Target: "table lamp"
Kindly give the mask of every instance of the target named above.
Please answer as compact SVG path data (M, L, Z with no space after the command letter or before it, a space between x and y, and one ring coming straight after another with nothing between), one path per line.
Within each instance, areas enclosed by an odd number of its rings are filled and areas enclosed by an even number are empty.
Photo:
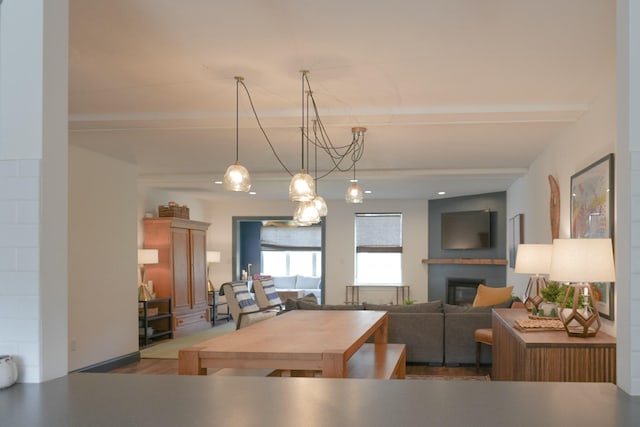
M214 287L210 279L209 275L210 267L209 269L209 264L214 263L219 263L221 260L221 253L217 251L207 251L206 253L207 269L207 280L208 292L212 292L214 291Z
M150 264L158 264L158 249L138 249L139 280L138 293L139 301L147 301L153 298L152 291L146 283L145 269L145 265Z
M599 282L615 282L615 271L612 244L611 239L606 239L555 239L553 245L550 273L550 279L561 282L570 282L564 299L559 308L559 315L569 336L586 337L595 336L601 327L601 323L597 309L594 305L593 294L590 283Z
M548 274L550 268L552 249L552 244L519 244L517 254L515 269L515 273L527 274L531 274L523 298L526 308L531 311L534 307L538 310L539 304L543 302L543 298L540 293L541 289L546 287L546 281L545 277L539 274Z

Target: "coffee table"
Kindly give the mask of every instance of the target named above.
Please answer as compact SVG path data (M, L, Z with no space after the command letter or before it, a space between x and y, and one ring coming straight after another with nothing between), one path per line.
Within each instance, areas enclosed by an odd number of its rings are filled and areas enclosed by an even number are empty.
M388 340L388 316L386 311L338 310L295 310L181 350L179 354L179 375L207 375L207 368L234 368L300 370L320 371L323 377L340 378L347 376L347 361L356 353L369 337L374 336L374 346L384 346Z
M285 301L288 299L296 299L301 298L305 295L303 290L276 290L278 295L281 300L281 301Z

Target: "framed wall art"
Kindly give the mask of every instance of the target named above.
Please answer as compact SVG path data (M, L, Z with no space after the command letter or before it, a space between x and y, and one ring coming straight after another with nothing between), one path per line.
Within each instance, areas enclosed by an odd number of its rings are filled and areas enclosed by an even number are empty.
M571 238L614 238L614 154L609 154L571 176L571 211L570 215L571 221ZM600 315L604 318L613 320L614 312L614 283L608 282L593 283L594 299Z

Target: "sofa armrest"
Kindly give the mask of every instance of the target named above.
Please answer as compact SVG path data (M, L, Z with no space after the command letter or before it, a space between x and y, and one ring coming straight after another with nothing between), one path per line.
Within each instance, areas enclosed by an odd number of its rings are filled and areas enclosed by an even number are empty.
M475 363L476 346L474 333L476 329L487 328L492 328L492 320L490 312L478 313L468 312L466 313L449 313L445 314L444 325L444 363L448 365L451 364L471 364ZM491 359L488 352L483 358L482 363L490 363Z
M406 362L430 363L439 365L443 363L443 341L444 315L441 313L407 313L389 312L389 343L397 343L406 344Z

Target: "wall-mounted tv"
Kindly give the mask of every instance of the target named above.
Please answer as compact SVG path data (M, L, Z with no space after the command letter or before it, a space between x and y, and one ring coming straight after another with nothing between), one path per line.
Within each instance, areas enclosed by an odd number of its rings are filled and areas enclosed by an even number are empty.
M491 212L486 209L481 211L472 211L450 212L441 214L441 243L442 249L452 250L471 249L483 249L491 247Z

